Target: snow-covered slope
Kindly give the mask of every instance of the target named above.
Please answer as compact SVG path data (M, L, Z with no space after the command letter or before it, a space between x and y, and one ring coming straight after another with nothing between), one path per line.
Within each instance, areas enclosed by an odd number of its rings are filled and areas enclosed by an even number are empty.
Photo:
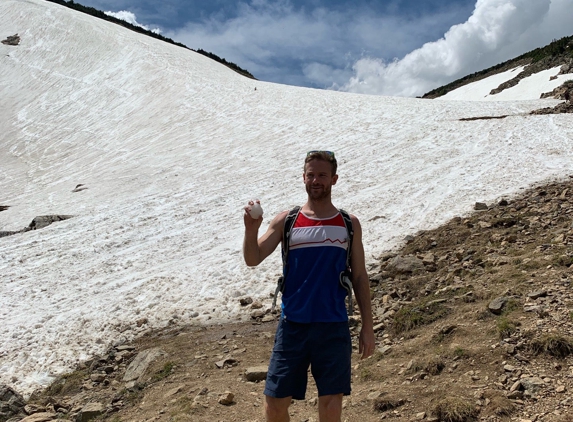
M485 79L468 84L449 92L438 99L445 100L486 101L505 101L528 100L539 99L542 93L550 92L568 80L573 80L573 74L566 74L558 75L561 67L559 66L554 68L542 71L534 74L519 81L517 85L504 90L497 94L490 95L491 90L496 88L501 84L512 79L522 71L524 67L520 67L497 74Z
M0 38L19 33L20 46L0 46L0 205L12 206L0 214L0 230L18 230L38 215L71 214L76 217L34 232L0 238L0 380L26 393L77 362L144 331L173 321L201 323L241 318L238 298L249 294L268 302L281 266L278 252L256 269L247 269L242 260L242 207L250 198L260 198L266 213L263 230L275 213L306 201L301 175L306 150L331 149L338 155L340 180L334 189L334 202L356 214L363 223L367 260L372 263L381 252L398 246L406 234L439 225L454 216L470 212L475 201L490 201L545 179L570 174L573 169L573 116L528 116L529 111L558 101L455 102L366 96L277 85L248 79L202 56L41 0L3 0L0 4ZM460 122L459 117L510 114L507 119ZM71 192L80 182L89 189ZM143 318L149 321L140 328L135 322Z

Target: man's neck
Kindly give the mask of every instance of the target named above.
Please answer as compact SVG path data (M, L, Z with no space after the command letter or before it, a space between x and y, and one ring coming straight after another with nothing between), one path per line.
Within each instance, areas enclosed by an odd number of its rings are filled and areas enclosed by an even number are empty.
M302 208L302 212L310 217L321 218L326 218L334 216L338 211L336 207L332 203L330 198L326 198L319 200L314 200L309 198L306 204Z

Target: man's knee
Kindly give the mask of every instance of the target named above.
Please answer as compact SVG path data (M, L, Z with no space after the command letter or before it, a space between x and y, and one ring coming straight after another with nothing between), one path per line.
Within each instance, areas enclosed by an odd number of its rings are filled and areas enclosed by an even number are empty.
M281 422L289 420L288 409L291 403L291 397L281 398L276 398L268 396L265 396L265 410L266 420L270 422Z

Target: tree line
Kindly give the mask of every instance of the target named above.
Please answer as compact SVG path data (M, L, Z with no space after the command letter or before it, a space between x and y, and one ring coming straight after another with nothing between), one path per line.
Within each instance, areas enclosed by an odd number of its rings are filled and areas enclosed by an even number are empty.
M213 53L205 51L201 49L197 50L192 49L181 43L175 41L162 35L132 24L123 20L108 15L103 12L92 7L85 6L81 4L77 3L72 0L67 1L63 0L46 0L78 11L122 26L133 31L167 42L198 53L218 62L226 66L242 75L252 79L256 79L250 72L242 68L237 65L222 58Z

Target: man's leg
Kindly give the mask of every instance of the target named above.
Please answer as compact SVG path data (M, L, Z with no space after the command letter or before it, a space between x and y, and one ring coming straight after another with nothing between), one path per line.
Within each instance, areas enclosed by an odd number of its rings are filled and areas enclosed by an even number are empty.
M341 422L342 404L343 398L343 394L338 394L336 395L331 395L319 396L318 402L319 412L319 422Z
M292 397L280 398L276 398L265 395L265 416L267 422L289 422L290 418L289 419L288 409L291 403Z

